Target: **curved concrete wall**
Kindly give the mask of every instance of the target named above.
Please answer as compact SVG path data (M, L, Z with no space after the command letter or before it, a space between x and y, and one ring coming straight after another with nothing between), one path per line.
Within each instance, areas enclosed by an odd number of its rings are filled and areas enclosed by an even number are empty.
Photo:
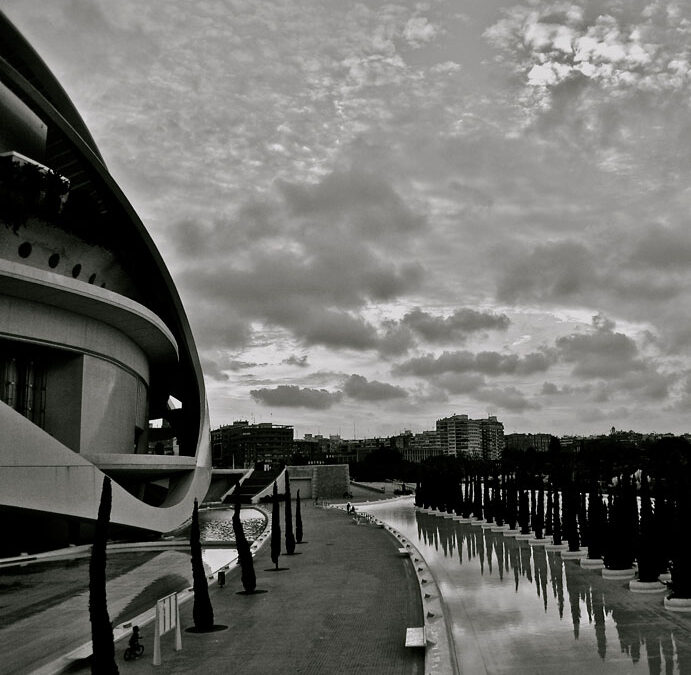
M0 203L0 346L11 354L0 354L0 369L19 372L15 362L31 369L40 358L45 380L45 423L23 416L17 401L0 404L0 508L93 521L96 517L105 469L113 477L112 523L161 532L173 531L191 517L193 498L204 499L210 480L211 452L208 410L200 363L182 303L160 255L139 218L107 170L95 144L78 113L44 63L0 11L0 115L8 122L0 132L0 152L12 151L11 162L0 185L13 210ZM68 209L53 216L28 210L25 218L17 217L17 204L24 204L22 192L12 192L16 165L40 172L54 171L71 181ZM150 413L165 414L170 395L183 402L182 414L170 415L184 457L173 458L131 453L146 451L145 435ZM168 489L144 503L137 483L165 485ZM127 463L127 454L137 459Z

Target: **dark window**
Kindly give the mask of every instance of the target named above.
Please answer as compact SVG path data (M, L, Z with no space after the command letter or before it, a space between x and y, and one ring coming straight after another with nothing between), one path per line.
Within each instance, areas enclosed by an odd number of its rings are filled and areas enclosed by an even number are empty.
M18 253L21 258L25 258L29 257L32 251L32 245L28 242L23 242L18 249Z
M39 355L23 348L17 348L14 354L3 357L0 361L0 399L9 406L39 426L44 427L45 412L46 369Z
M76 279L80 275L82 267L81 264L75 264L72 270L72 277Z
M88 282L91 284L93 284L94 283L96 278L96 274L94 273L90 275Z
M55 253L50 256L48 263L50 268L55 268L59 263L60 259L60 255L56 253Z

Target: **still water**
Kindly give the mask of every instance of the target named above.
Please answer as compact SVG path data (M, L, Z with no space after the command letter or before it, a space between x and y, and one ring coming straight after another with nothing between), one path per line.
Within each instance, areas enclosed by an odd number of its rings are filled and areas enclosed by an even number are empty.
M236 542L232 524L233 509L212 509L199 512L200 538L202 542L221 541ZM256 509L246 508L241 510L240 517L246 538L251 542L260 535L266 526L267 520L263 513Z
M663 607L664 593L652 595L631 593L624 582L603 579L599 571L582 569L577 561L563 560L559 554L474 526L415 511L411 500L370 505L363 508L404 534L419 550L436 578L450 621L455 650L463 673L637 673L691 675L691 616L670 612Z

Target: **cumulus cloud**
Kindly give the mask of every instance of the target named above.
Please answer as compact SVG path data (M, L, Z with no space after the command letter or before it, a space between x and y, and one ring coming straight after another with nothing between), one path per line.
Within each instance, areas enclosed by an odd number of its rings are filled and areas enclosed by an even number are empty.
M403 30L403 36L412 46L417 47L434 39L438 32L438 27L430 23L426 17L412 17L406 24Z
M584 244L574 241L561 241L539 245L529 254L517 255L508 262L507 266L499 280L497 292L499 299L512 303L518 299L551 300L563 301L578 295L593 284L596 273L592 254Z
M370 381L361 375L353 374L345 382L343 386L343 392L351 398L363 401L380 401L404 398L408 397L408 392L401 387L374 380Z
M288 358L283 360L283 364L292 365L302 368L308 367L308 356L306 355L299 356L292 354Z
M526 397L525 394L515 387L511 386L503 388L493 387L485 388L478 390L475 394L476 399L489 403L501 409L513 412L524 412L531 409L539 409L539 405Z
M450 373L474 372L489 375L514 374L527 375L548 370L554 362L554 355L548 351L531 353L524 356L489 351L476 353L465 351L445 351L438 356L431 354L412 358L394 366L394 372L424 377Z
M460 308L447 317L435 316L423 311L419 308L415 308L404 316L400 322L429 342L440 343L464 339L470 333L485 330L506 330L511 323L507 315L480 311L469 308Z
M327 409L340 401L342 397L341 392L330 392L323 389L301 388L295 385L280 385L274 388L251 389L250 394L254 400L266 406L275 407L307 408L318 410Z
M621 332L614 332L612 323L599 317L594 317L592 331L584 334L573 334L556 339L556 346L562 359L573 364L573 375L585 378L604 378L621 377L632 372L642 371L646 369L646 365L640 357L638 348L634 340Z

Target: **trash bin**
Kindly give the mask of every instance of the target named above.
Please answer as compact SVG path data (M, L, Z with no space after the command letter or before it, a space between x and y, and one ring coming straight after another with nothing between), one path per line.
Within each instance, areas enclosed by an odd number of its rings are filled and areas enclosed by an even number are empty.
M225 585L225 579L226 575L225 571L222 570L218 572L218 583L220 588L223 588Z

